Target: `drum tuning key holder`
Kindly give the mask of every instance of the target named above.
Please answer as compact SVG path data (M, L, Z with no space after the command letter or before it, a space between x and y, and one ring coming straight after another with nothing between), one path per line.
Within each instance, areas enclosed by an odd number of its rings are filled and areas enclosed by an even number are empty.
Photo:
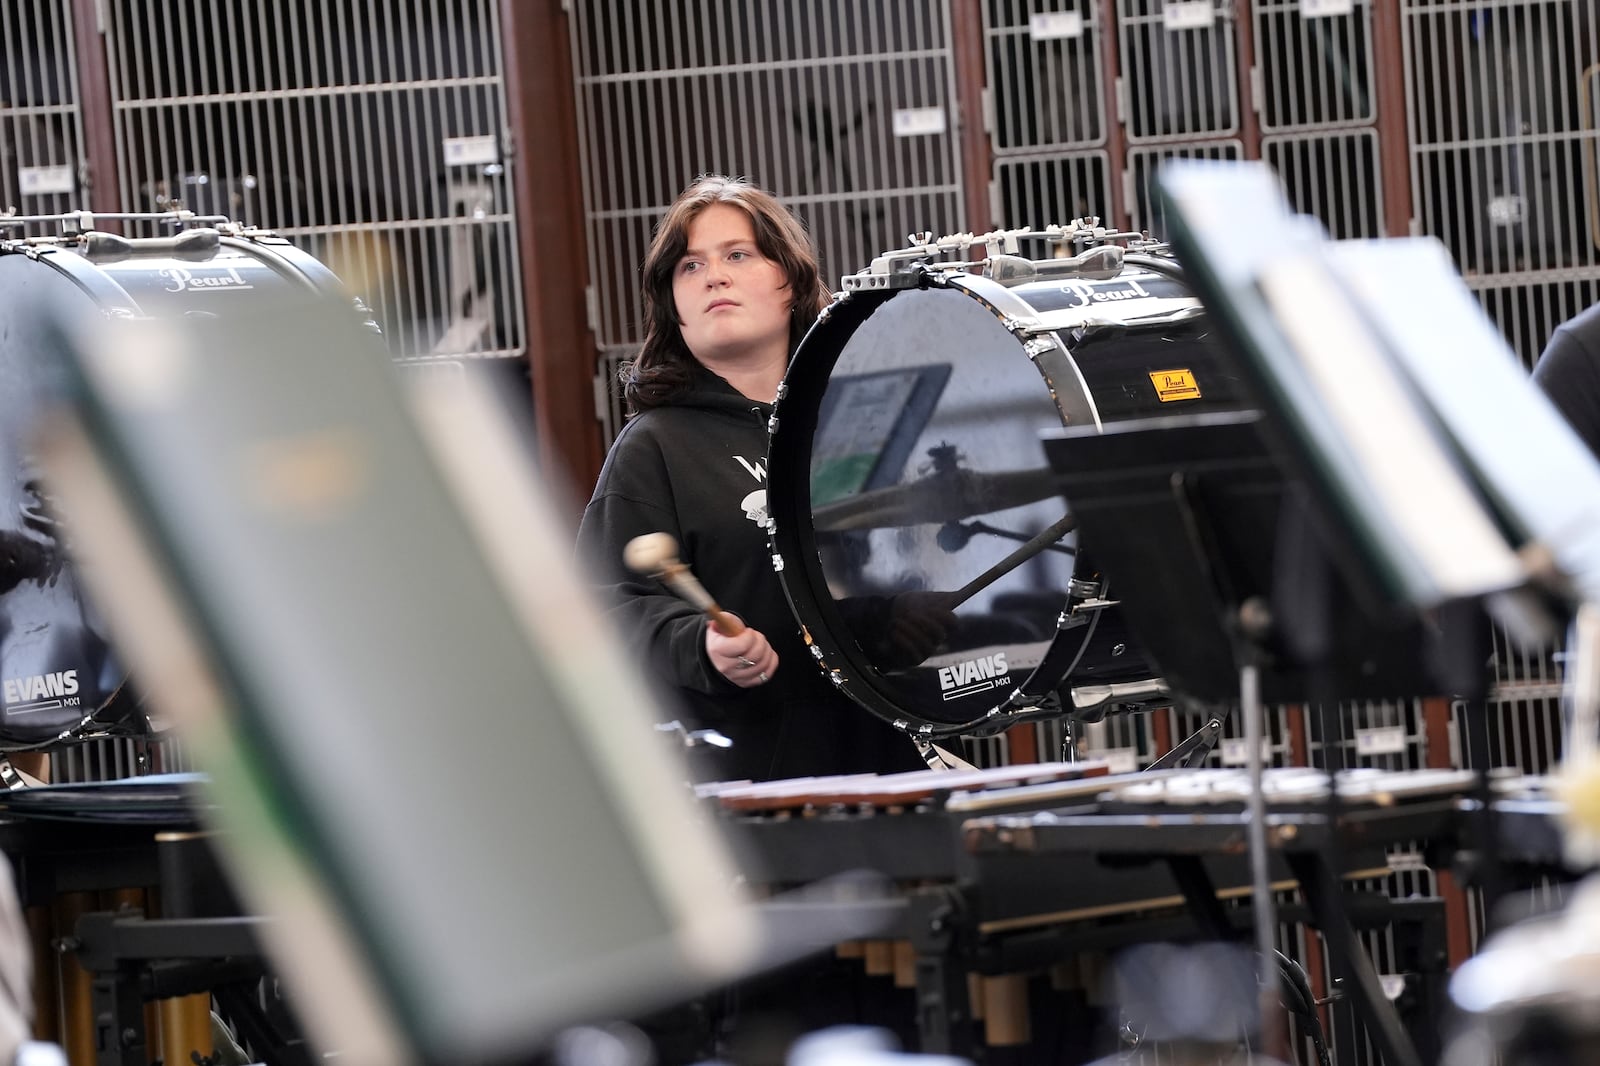
M907 235L907 246L875 257L868 268L841 280L846 292L917 287L917 278L927 272L976 272L1006 286L1058 278L1108 280L1122 273L1126 252L1164 253L1166 244L1153 240L1147 232L1123 232L1105 228L1098 217L1087 216L1063 225L1050 225L1043 228L1000 229L980 234L965 232L936 237L929 231ZM1048 254L1036 259L1021 255L1024 244L1039 246ZM974 249L982 249L982 256L974 256ZM1073 255L1060 254L1071 248Z

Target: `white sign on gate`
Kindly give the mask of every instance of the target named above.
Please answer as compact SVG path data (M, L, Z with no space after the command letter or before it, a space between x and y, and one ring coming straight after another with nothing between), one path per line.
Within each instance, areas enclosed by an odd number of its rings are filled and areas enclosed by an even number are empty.
M942 134L947 130L946 111L940 107L915 108L897 109L893 112L892 126L893 134L897 137L908 137L925 135Z
M75 187L75 176L74 167L70 165L44 165L23 167L18 169L18 187L20 195L34 195L69 194L73 192Z
M1078 11L1034 13L1029 19L1029 36L1035 40L1074 38L1082 37L1084 30L1082 15Z
M1212 0L1168 0L1163 9L1163 25L1167 31L1176 31L1212 28L1216 20L1216 12Z
M450 166L491 164L499 162L498 138L492 135L446 138L443 143L445 164Z
M1302 18L1332 17L1351 14L1353 10L1353 0L1302 0L1301 9Z

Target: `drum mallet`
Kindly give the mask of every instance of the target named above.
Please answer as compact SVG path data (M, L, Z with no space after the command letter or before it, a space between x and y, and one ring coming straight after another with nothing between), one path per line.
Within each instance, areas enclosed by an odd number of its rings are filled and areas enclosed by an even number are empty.
M626 544L623 555L624 562L633 571L659 580L677 595L707 615L718 632L727 637L738 636L746 627L738 618L720 608L688 567L677 558L678 544L670 534L658 532L635 537Z

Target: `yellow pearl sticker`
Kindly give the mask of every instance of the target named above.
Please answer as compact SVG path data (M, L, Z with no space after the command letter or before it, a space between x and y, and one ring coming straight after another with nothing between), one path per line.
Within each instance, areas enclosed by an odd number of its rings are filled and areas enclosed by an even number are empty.
M1197 399L1201 397L1200 389L1189 368L1148 372L1161 403L1182 400Z

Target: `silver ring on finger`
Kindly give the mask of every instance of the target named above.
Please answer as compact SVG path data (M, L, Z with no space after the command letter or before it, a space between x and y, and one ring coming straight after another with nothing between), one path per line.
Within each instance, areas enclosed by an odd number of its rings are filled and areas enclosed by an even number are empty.
M759 681L764 684L769 680L768 674L764 671L761 671L758 675Z
M746 657L741 656L736 659L739 665L747 669L753 668L758 664Z

